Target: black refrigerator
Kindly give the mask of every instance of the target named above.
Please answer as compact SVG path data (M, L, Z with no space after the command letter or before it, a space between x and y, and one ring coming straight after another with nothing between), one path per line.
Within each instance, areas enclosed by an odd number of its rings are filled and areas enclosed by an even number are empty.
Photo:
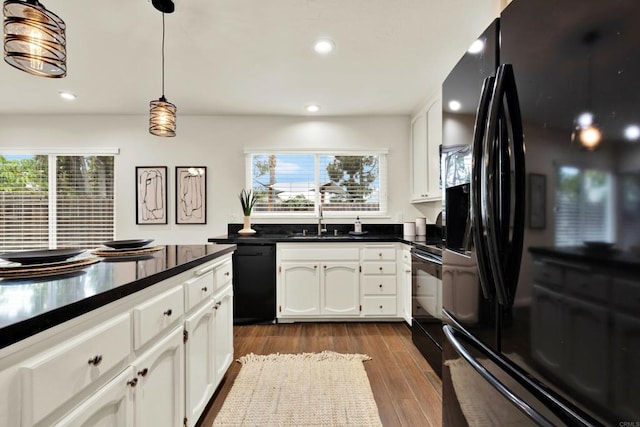
M447 242L443 255L443 330L446 338L443 350L443 426L550 425L640 425L640 3L636 0L514 0L481 36L485 49L465 53L443 85L443 138L445 213L468 208L468 215L445 215L445 237L469 229L470 239Z

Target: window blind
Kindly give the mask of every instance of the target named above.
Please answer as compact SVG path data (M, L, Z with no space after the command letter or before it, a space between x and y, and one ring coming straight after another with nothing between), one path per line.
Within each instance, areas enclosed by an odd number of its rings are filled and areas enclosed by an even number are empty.
M344 153L306 152L302 153L288 152L277 152L265 153L249 152L247 155L248 183L258 198L253 211L258 214L281 213L317 213L320 203L325 213L338 212L347 214L366 213L379 214L386 211L386 156L380 152Z
M114 156L9 155L0 158L0 250L16 250L67 247L87 248L96 246L104 241L114 239Z

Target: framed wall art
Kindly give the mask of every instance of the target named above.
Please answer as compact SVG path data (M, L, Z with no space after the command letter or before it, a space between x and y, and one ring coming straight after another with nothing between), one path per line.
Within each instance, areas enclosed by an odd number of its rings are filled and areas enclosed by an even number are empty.
M175 178L176 182L176 224L206 224L206 167L202 166L178 166L176 170Z
M529 228L534 229L544 229L546 226L546 175L531 173L529 176L529 186L528 190L529 196L528 200L529 208Z
M142 166L136 168L136 224L146 225L147 224L167 224L167 166Z

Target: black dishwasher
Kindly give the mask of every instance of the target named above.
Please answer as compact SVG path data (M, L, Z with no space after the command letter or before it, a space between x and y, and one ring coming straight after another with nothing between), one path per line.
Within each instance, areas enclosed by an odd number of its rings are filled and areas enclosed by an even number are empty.
M238 244L233 256L234 319L234 325L243 325L261 323L274 323L276 316L276 249L275 244Z

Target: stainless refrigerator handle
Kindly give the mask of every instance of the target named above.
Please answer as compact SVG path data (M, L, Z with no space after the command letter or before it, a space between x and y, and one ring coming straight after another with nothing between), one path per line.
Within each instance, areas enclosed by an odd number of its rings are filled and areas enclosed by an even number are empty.
M482 140L485 130L491 91L493 87L495 79L494 77L489 77L484 80L482 88L479 104L477 108L473 139L472 154L472 169L470 191L470 199L472 230L477 259L478 271L480 278L481 288L486 299L492 300L495 294L493 286L494 286L488 266L486 237L484 233L481 208L481 201L483 194L481 185L482 181L481 177L482 169L482 156L483 152Z
M455 350L477 373L502 395L518 408L521 411L540 426L551 427L555 425L533 408L508 388L485 368L464 346L455 336L455 331L450 325L443 325L444 334Z

